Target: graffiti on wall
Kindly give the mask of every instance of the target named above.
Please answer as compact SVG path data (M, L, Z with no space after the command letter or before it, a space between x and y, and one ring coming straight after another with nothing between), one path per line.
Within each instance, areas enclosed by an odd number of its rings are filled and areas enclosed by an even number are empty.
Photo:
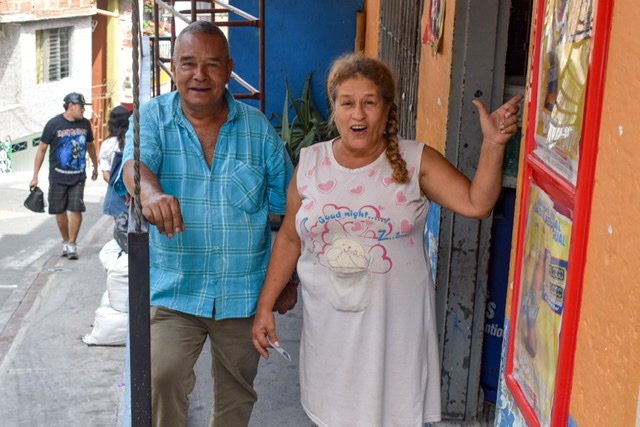
M12 171L12 151L11 138L7 135L0 143L0 173L8 173Z

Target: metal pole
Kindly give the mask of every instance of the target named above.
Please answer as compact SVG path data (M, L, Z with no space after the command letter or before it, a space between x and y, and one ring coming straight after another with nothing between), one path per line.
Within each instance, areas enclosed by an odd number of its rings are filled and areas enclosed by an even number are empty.
M141 37L139 0L132 0L132 54L133 94L133 133L134 155L134 176L135 188L129 218L128 249L129 283L129 348L130 366L131 422L133 427L151 427L151 405L150 332L149 244L148 227L142 228L146 223L143 217L140 199L140 145L139 136L140 76L139 72L140 50L139 46Z
M148 251L149 239L148 233L129 232L128 237L129 281L129 338L131 405L131 425L135 427L151 427L151 422L150 342L149 291L149 255Z

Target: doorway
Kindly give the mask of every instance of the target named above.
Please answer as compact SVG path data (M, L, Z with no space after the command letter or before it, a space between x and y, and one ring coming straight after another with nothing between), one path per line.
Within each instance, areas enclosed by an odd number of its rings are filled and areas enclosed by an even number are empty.
M506 297L507 286L504 271L508 272L511 243L510 236L492 242L493 229L504 225L496 222L513 221L513 209L505 205L494 217L481 221L467 219L444 210L441 216L436 285L436 305L442 363L442 419L466 421L491 418L493 414L492 399L482 372L490 369L496 384L499 371L501 343L492 347L498 350L490 365L485 353L485 326L488 304L487 295ZM474 175L481 144L481 132L473 99L480 98L492 111L516 93L524 93L526 79L532 0L500 0L496 2L481 2L467 0L456 2L453 47L452 86L458 88L450 94L446 150L447 159L469 177ZM519 139L515 138L507 148L501 203L514 203L515 198L508 194L515 191L519 153ZM501 260L502 273L489 277L490 265ZM491 281L499 280L504 290L490 292ZM493 321L502 326L504 319L504 307L501 320L493 309Z

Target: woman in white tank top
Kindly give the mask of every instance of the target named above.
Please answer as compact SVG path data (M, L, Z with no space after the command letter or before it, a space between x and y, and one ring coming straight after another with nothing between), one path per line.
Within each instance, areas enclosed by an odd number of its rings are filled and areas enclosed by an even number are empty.
M398 140L394 78L383 62L357 54L349 54L334 62L327 84L333 119L340 137L302 149L296 172L288 191L287 213L276 239L252 330L255 348L268 359L269 339L277 346L277 336L272 307L295 269L300 277L303 311L303 324L300 354L300 386L304 410L316 425L333 427L376 426L419 426L440 420L440 371L435 320L434 290L423 241L424 226L430 200L466 217L479 218L488 216L500 192L505 145L516 131L519 95L490 114L480 101L474 101L478 109L483 133L483 143L476 177L471 181L449 163L439 152L419 142Z

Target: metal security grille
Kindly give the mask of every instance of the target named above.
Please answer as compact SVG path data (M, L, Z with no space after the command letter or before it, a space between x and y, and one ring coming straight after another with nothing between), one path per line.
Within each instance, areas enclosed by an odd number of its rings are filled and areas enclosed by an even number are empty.
M421 22L424 0L397 0L381 2L381 16L379 40L379 58L390 66L396 77L398 98L396 101L399 109L399 136L410 139L415 138L415 127L417 111L418 85L421 42Z
M175 91L175 83L169 66L177 32L176 21L181 25L186 25L197 20L208 20L214 22L226 32L232 27L253 27L258 29L258 55L257 59L259 72L257 88L232 71L231 79L242 88L239 92L233 91L234 97L240 99L255 99L259 101L260 109L264 111L265 65L265 41L264 32L265 0L257 0L258 15L255 16L231 4L229 0L189 1L163 0L153 0L154 34L151 38L153 44L152 49L152 67L153 91L152 96L158 96L168 88ZM170 35L160 35L161 19L169 29ZM164 89L162 83L170 83ZM169 79L164 82L165 76Z
M109 134L108 129L108 119L109 113L114 106L113 91L112 85L108 84L93 85L91 90L92 96L92 113L91 122L93 130L94 142L97 153L99 151L102 141L107 138Z
M36 31L36 40L38 55L37 62L38 66L37 75L37 82L41 83L60 80L69 76L70 72L69 43L71 28L68 27L43 30Z

